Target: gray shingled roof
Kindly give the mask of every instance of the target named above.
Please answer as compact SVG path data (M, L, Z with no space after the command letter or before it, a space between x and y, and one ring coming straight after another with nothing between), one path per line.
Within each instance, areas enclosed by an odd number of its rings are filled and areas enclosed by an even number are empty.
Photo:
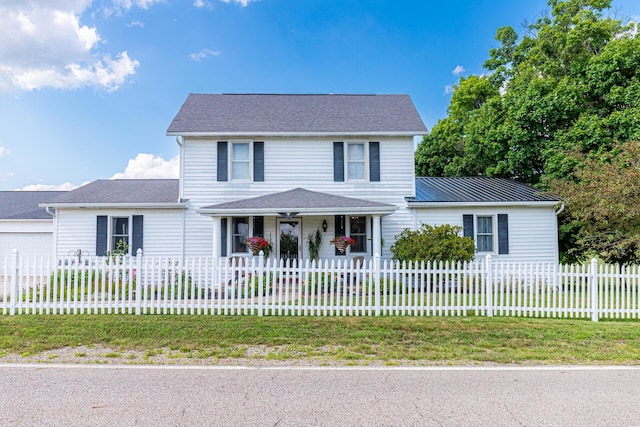
M175 179L124 179L120 180L97 180L62 195L48 202L52 205L63 204L134 204L157 203L177 203L179 198L179 180Z
M482 177L418 177L416 181L416 197L407 198L407 202L476 202L480 203L503 202L555 202L561 200L554 196L543 192L530 186L510 179Z
M216 134L243 133L250 134L273 133L394 133L418 135L427 133L427 129L408 95L320 95L254 94L190 94L178 112L167 131L170 136L190 133L201 134Z
M65 193L64 191L0 191L0 219L52 219L51 215L46 212L44 208L39 207L38 205L49 200L57 197Z
M277 212L284 212L299 211L319 209L347 209L351 208L390 209L396 208L395 206L383 203L335 195L307 190L299 188L286 191L250 198L203 207L202 210L213 211L244 210L263 210L268 209Z

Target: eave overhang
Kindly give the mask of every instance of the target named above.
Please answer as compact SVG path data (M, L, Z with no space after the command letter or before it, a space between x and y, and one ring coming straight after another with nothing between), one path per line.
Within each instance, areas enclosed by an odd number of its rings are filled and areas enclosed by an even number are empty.
M38 206L45 208L64 209L187 209L187 203L43 203Z
M186 132L174 131L172 132L166 132L166 136L201 137L213 137L221 139L234 138L293 137L355 137L359 136L376 137L382 136L387 137L413 137L423 135L425 131L406 131L402 132L398 131L390 132L369 132L365 131L355 132L267 132L255 131L233 132Z
M490 201L481 202L483 201L463 202L427 202L419 201L421 202L407 200L407 206L411 208L433 208L456 207L535 207L539 208L546 207L554 207L561 203L560 201Z
M313 208L302 208L298 209L284 208L253 209L249 208L245 209L210 209L204 208L196 209L197 213L214 216L241 216L245 215L262 216L282 216L289 213L295 211L295 216L311 216L334 215L351 215L355 214L370 215L386 215L391 214L399 208L396 205L391 207L335 207Z

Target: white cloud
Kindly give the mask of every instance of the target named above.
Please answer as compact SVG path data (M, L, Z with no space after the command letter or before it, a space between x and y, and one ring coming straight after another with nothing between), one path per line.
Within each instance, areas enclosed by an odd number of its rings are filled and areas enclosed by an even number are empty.
M27 91L44 87L52 87L58 89L78 89L88 86L95 86L102 87L110 91L118 89L129 77L135 73L135 69L140 63L136 60L131 60L126 51L118 54L118 60L113 60L108 54L102 60L98 60L92 65L83 65L75 63L68 64L62 69L45 69L25 70L19 75L14 76L13 82L16 87Z
M460 65L457 65L454 69L453 71L452 69L452 74L457 75L458 75L466 71L464 67Z
M160 156L156 156L152 154L143 153L139 153L135 159L130 159L124 172L114 174L110 179L174 179L179 177L179 156L169 160L165 160Z
M126 25L130 28L136 26L142 28L144 28L144 23L138 20L132 22Z
M128 10L135 6L143 9L147 9L154 4L162 2L162 0L113 0L114 6Z
M194 0L193 5L194 7L199 8L212 8L212 6L210 2L203 0Z
M209 56L219 56L221 52L219 51L215 51L208 49L203 49L203 50L197 53L193 53L188 56L193 60L198 62L204 59Z
M222 1L224 3L236 3L242 5L240 6L245 7L251 2L256 1L258 0L219 0Z
M139 62L129 57L126 51L115 53L115 60L110 53L99 51L104 44L97 28L86 25L81 22L83 14L91 4L93 0L60 0L44 2L33 0L23 1L0 1L0 91L22 90L26 91L48 87L63 89L76 89L88 86L94 86L110 90L116 89L134 75ZM139 1L141 7L153 4L151 0Z
M6 147L0 146L0 157L1 157L9 153L9 151Z
M445 88L445 94L449 94L454 92L455 86L453 85L446 85Z
M67 182L59 185L35 184L28 185L18 190L19 191L69 191L79 187L78 186Z

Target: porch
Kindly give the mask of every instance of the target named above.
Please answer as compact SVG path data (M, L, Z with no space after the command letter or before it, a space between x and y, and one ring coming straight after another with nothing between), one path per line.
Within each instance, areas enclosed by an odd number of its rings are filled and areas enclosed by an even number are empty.
M265 238L270 244L269 250L266 256L291 261L309 258L308 238L311 233L320 233L322 249L319 258L334 258L361 256L368 258L381 253L382 234L381 229L381 218L398 210L397 206L374 201L354 198L296 188L292 190L203 207L196 211L202 215L212 217L212 256L216 258L230 256L247 256L251 253L244 243L248 237L257 236ZM337 236L351 236L354 240L354 244L344 252L331 246L331 240Z

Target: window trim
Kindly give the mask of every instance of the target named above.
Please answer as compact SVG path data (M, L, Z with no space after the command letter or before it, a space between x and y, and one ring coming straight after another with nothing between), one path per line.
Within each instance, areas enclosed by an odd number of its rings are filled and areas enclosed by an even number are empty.
M474 215L474 223L475 227L474 232L474 236L476 247L476 252L486 254L492 254L496 253L497 245L496 236L497 238L497 232L496 215ZM480 236L491 236L492 249L488 251L484 250L483 251L479 250L479 246L478 244ZM479 233L479 218L491 218L491 233Z
M235 238L236 236L240 236L240 234L234 233L234 224L236 219L246 219L248 228L246 239L252 235L252 227L253 229L252 220L252 216L232 216L234 217L229 217L231 221L227 221L229 229L228 234L230 237L229 241L230 249L229 253L234 254L245 254L249 252L249 251L245 244L245 251L236 251L234 246Z
M348 215L347 225L349 236L353 238L354 234L351 228L352 221L353 217L359 218L363 218L365 228L364 233L358 233L357 236L364 236L364 246L363 251L357 251L351 247L349 249L349 253L354 254L367 254L368 250L367 246L370 239L369 221L368 220L369 216L365 215Z
M128 250L127 254L131 255L132 237L133 219L132 215L108 215L108 227L107 231L108 235L107 242L107 251L112 253L114 249L115 251L114 239L116 236L120 236L120 234L114 235L115 220L120 219L127 219L127 242Z
M370 167L369 160L369 147L368 141L360 140L353 140L349 141L344 141L344 178L345 182L351 181L354 182L367 182L369 179L369 172L368 168ZM363 145L363 157L362 161L358 160L357 163L362 163L363 167L363 178L351 178L349 173L350 169L350 164L357 161L351 161L349 155L349 145Z
M229 140L228 161L228 182L252 182L253 180L254 154L253 156L253 141L247 140ZM247 178L234 178L233 173L234 158L233 160L234 145L241 145L244 144L248 145L248 161L241 160L237 160L235 163L246 162L248 166L248 174Z
M227 237L227 250L228 256L242 255L246 255L250 253L249 249L245 246L245 252L235 252L233 242L234 241L233 224L235 218L247 218L248 222L248 237L254 236L256 231L255 228L255 217L265 217L261 215L246 215L242 216L234 216L224 217L227 221ZM264 233L264 227L263 229L263 235Z

